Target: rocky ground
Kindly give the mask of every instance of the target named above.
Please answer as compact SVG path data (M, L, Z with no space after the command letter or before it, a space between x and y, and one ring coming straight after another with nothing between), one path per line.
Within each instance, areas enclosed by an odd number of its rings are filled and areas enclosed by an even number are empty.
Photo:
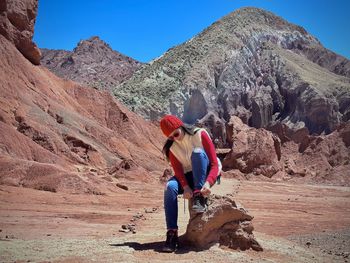
M336 259L340 260L344 259L344 262L349 262L350 251L349 247L350 235L350 230L347 229L342 231L334 231L328 232L324 231L323 233L302 235L291 236L287 238L290 240L296 242L302 246L308 248L312 250L316 253L321 253L325 255L334 255Z
M232 179L223 179L221 185L214 186L213 190L217 195L233 194L235 200L241 203L254 216L253 223L255 227L254 235L264 248L264 252L227 250L216 246L204 251L197 251L184 247L174 254L164 254L160 252L165 232L162 198L162 185L155 185L151 188L135 182L127 183L128 189L113 194L99 195L56 193L16 187L0 186L0 262L176 262L250 262L348 262L350 242L349 234L350 218L350 188L319 185L308 185L251 181L243 181ZM188 210L183 208L183 200L179 199L179 216L180 234L184 233L189 216Z

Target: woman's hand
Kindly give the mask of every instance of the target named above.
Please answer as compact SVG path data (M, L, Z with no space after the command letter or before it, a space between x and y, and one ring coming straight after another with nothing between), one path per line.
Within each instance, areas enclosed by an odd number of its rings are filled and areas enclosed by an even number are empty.
M183 195L184 199L188 199L192 198L193 193L191 188L189 186L185 186L184 188L184 192Z
M210 186L209 182L205 182L205 183L202 188L201 191L202 195L205 196L209 196L211 192L210 187Z

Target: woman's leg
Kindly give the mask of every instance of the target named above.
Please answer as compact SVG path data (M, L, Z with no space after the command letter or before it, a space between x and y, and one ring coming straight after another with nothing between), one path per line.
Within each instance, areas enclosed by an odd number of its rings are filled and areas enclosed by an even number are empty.
M193 152L192 153L191 159L192 163L192 169L194 185L193 198L193 204L191 210L194 214L201 213L205 212L206 208L206 198L202 195L200 191L203 186L205 183L209 169L208 170L209 160L207 156L207 155L203 149L199 148L195 148Z
M168 230L173 229L178 229L177 221L178 219L178 206L177 197L179 193L180 195L183 191L178 181L175 177L173 177L168 180L164 193L164 205L166 221L167 228Z
M192 163L192 169L194 185L194 192L198 192L203 186L207 177L208 173L209 160L207 155L204 150L204 149L199 148L195 148L192 153L191 159Z

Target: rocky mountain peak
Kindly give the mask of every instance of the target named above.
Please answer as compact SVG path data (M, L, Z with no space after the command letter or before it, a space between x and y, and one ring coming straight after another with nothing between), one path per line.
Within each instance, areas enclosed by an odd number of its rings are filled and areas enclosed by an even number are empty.
M232 12L220 20L224 23L233 24L240 22L242 27L252 27L256 25L263 26L272 27L276 27L280 28L284 30L296 30L303 34L307 34L306 30L302 27L297 25L292 24L280 17L269 11L262 9L254 7L246 7L235 10L237 11Z
M350 61L323 47L317 39L305 31L301 26L295 25L269 12L256 8L242 8L222 18L188 41L167 51L163 56L144 67L125 82L114 88L114 94L132 109L150 119L157 119L167 112L179 116L187 123L201 122L211 130L220 126L222 131L217 137L225 138L225 125L232 116L238 116L247 124L257 128L266 127L281 122L293 129L305 127L312 133L328 133L334 130L339 123L350 120L350 104Z
M97 44L98 46L98 44L107 45L109 48L109 45L105 42L102 40L101 40L99 36L93 36L88 39L84 40L82 40L80 41L77 46L79 47L80 46L87 43Z
M41 63L59 76L68 79L99 89L108 90L112 87L128 79L142 64L139 62L114 50L105 42L97 36L94 36L86 40L81 40L73 50L74 51L69 51L42 49L42 56Z
M106 52L113 52L112 48L105 42L102 40L97 36L94 36L86 40L81 40L74 49L73 52L77 53L80 52L93 52L99 50L103 50ZM118 52L114 51L114 53L121 54Z

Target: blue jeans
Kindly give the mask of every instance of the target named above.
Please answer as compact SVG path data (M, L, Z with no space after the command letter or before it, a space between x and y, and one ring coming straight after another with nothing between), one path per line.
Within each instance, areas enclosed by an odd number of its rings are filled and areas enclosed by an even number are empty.
M174 176L168 180L164 193L164 204L166 221L167 229L178 229L177 221L178 217L178 203L177 196L183 193L183 189L181 185L178 180ZM192 171L185 174L186 179L188 183L192 190L200 190L205 183L209 170L209 160L207 155L203 149L196 148L192 153L191 157L192 167Z

